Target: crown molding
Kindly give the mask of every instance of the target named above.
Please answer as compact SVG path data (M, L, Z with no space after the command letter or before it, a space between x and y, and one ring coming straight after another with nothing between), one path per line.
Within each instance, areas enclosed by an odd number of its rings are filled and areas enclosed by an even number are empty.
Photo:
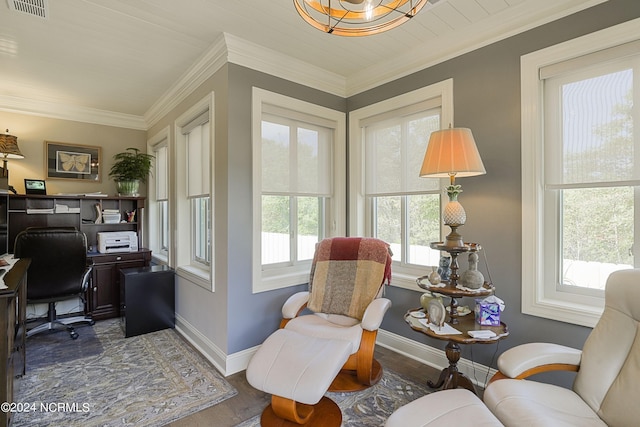
M238 37L228 34L224 34L227 45L229 62L278 77L335 95L346 97L346 78L340 75L292 57L247 41Z
M222 33L205 53L151 106L143 116L138 116L57 103L5 96L0 96L0 110L26 114L142 130L148 130L227 63L233 63L339 96L346 97L346 78L294 58L246 41L230 34Z
M509 13L496 15L479 26L471 26L448 37L448 48L426 43L417 46L409 53L380 62L348 77L343 76L223 32L202 56L141 116L44 101L0 95L0 111L4 111L141 130L147 130L168 114L189 95L227 63L232 63L338 96L349 97L443 62L455 57L604 2L609 0L542 0L534 6L525 1L518 7L509 8ZM468 44L470 30L474 32L474 44ZM556 12L545 17L541 10Z
M380 62L348 77L346 96L352 96L433 66L451 59L529 30L607 1L609 0L569 0L562 2L555 0L544 0L534 5L528 2L523 3L517 7L513 7L503 14L497 14L483 22L481 26L470 26L447 37L447 47L426 43L418 45L410 51L400 56L391 58ZM470 39L477 40L470 45Z
M212 45L189 69L144 115L149 129L181 102L201 84L227 63L239 65L343 97L346 95L346 81L344 77L275 51L252 43L227 33L222 33Z
M212 76L228 62L227 53L227 49L225 41L225 34L223 33L218 37L207 51L190 67L149 109L144 116L149 129L154 125L163 117L167 114L203 83Z
M147 130L146 123L144 117L140 116L84 107L63 104L56 102L29 99L18 97L4 95L0 95L0 111L74 121L139 130Z

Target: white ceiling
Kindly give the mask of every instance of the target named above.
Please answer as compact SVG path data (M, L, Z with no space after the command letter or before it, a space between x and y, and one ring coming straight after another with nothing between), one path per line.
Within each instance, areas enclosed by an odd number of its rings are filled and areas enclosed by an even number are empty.
M281 64L283 58L291 58L291 64L325 74L333 83L332 93L348 96L462 53L605 1L599 0L434 0L409 22L388 32L364 38L345 38L325 34L309 26L297 15L292 0L49 0L47 19L10 10L8 1L0 6L0 109L13 112L36 104L70 109L98 111L142 117L167 94L167 90L178 82L221 41L242 41L247 64L258 56L268 71L270 59Z

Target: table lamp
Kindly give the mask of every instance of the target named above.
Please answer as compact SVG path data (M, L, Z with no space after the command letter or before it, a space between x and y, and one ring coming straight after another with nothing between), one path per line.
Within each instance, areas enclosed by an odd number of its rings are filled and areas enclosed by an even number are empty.
M7 129L5 134L0 134L0 157L3 161L3 172L4 176L8 176L7 159L23 159L24 155L21 153L17 144L17 137L9 134L9 130Z
M447 193L449 197L449 201L445 207L443 215L444 224L451 228L450 234L446 236L445 247L463 247L464 243L461 235L457 232L457 228L465 224L466 220L466 212L457 199L462 190L460 185L455 184L455 177L466 177L485 174L486 172L478 151L474 138L470 129L466 128L450 128L432 132L429 141L419 176L426 177L450 177L450 184L447 188Z

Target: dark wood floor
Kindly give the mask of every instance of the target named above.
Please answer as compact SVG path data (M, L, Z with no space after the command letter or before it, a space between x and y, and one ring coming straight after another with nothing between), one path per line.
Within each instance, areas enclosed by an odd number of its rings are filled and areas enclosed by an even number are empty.
M257 415L269 404L270 396L251 387L246 380L245 372L243 371L225 378L239 391L237 395L218 404L172 423L167 427L232 427ZM395 372L417 382L422 382L428 379L437 380L440 371L387 349L377 346L375 356L384 368L389 367Z

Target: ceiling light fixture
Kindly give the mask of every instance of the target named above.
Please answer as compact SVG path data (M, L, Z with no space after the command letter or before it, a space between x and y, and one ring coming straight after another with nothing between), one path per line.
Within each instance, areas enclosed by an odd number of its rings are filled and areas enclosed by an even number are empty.
M414 16L427 4L428 0L293 0L297 11L304 20L315 28L327 33L341 36L356 37L377 34L394 28L409 20Z

